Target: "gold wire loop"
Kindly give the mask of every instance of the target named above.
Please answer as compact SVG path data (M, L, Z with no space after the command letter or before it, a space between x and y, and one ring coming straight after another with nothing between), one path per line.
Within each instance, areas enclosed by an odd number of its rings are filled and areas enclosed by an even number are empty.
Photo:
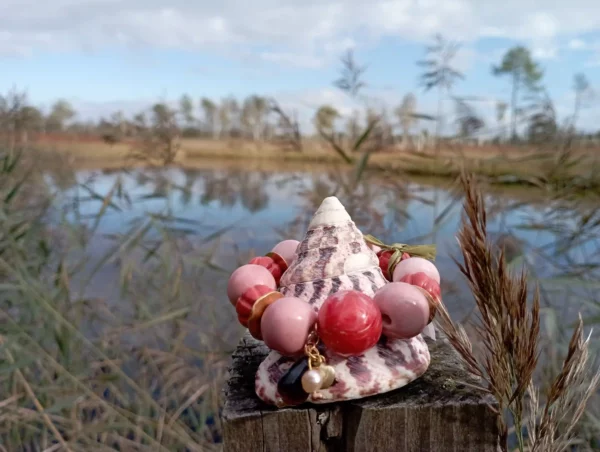
M318 336L316 330L312 330L307 339L307 342L305 346L305 354L308 359L308 366L311 371L314 367L318 368L320 365L326 362L325 356L321 355L317 347L318 343Z

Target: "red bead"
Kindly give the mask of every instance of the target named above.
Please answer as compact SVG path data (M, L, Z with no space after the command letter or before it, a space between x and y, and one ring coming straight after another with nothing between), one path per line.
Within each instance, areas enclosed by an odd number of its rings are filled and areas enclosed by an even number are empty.
M248 320L251 316L253 307L257 300L269 293L274 292L272 288L264 285L256 285L246 290L238 299L236 303L236 311L238 315L238 320L244 327L248 327Z
M381 312L372 298L360 292L351 290L337 292L325 300L318 313L318 327L317 331L321 340L328 349L340 355L345 356L359 355L375 345L380 338L382 331L382 321Z
M282 269L281 265L275 262L273 258L268 256L260 256L254 258L249 261L249 264L259 265L267 269L275 279L277 285L279 285L280 278L285 270Z
M384 276L387 280L391 281L391 275L389 271L389 262L392 255L394 251L388 250L383 250L376 254L379 256L379 266Z

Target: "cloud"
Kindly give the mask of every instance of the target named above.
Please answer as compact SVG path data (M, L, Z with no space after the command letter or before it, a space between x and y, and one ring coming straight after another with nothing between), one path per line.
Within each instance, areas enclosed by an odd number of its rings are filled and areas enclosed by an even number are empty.
M409 0L343 0L223 0L219 2L202 0L196 2L149 0L58 0L48 3L31 0L4 0L0 26L0 54L26 56L45 51L72 52L88 52L126 46L130 48L162 48L223 51L242 48L250 49L263 60L312 68L326 63L331 57L360 38L361 42L391 36L420 41L428 40L437 31L453 39L472 40L482 37L502 37L549 44L562 35L583 33L600 28L600 8L596 7L596 0L573 0L569 2L544 2L542 11L539 0L430 0L417 2ZM546 48L540 55L551 56L555 53Z
M584 41L576 38L577 39L571 39L568 43L568 48L574 50L586 49L588 44Z

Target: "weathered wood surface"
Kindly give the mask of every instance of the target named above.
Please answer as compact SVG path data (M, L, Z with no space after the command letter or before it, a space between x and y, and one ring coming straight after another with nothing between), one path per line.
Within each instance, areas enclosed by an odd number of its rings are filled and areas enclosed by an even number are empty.
M428 342L432 358L430 367L422 377L400 389L368 398L340 403L320 405L304 405L300 407L279 409L264 404L254 393L254 377L257 367L269 351L263 344L246 334L234 354L229 377L224 391L225 403L222 415L224 431L224 452L271 451L275 452L340 451L360 452L371 451L426 452L499 452L499 439L494 399L468 385L478 383L464 368L459 357L444 338Z

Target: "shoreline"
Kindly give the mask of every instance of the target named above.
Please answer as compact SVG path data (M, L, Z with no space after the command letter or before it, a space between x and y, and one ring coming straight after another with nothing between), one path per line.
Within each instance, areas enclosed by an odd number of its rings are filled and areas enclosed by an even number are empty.
M573 158L584 158L574 165L558 163L558 152L533 152L525 148L519 156L512 152L498 152L483 157L479 148L460 151L443 148L438 156L431 151L426 153L406 151L373 153L370 157L365 169L372 173L391 173L395 175L451 181L460 175L463 168L485 178L488 184L501 187L518 187L548 192L548 188L569 188L582 192L600 189L600 172L599 157L590 152L578 153ZM278 171L284 167L300 171L352 170L356 165L347 163L332 150L308 149L302 153L266 147L262 149L252 146L225 146L218 150L218 142L213 148L196 146L184 141L180 153L174 164L183 168L204 168L208 165L226 166L263 171ZM41 154L54 153L66 158L68 165L77 170L93 169L104 170L165 166L160 163L153 164L144 161L128 159L129 146L124 143L111 146L104 144L92 144L72 142L64 145L50 147L33 144L33 148ZM357 162L360 155L354 155Z

